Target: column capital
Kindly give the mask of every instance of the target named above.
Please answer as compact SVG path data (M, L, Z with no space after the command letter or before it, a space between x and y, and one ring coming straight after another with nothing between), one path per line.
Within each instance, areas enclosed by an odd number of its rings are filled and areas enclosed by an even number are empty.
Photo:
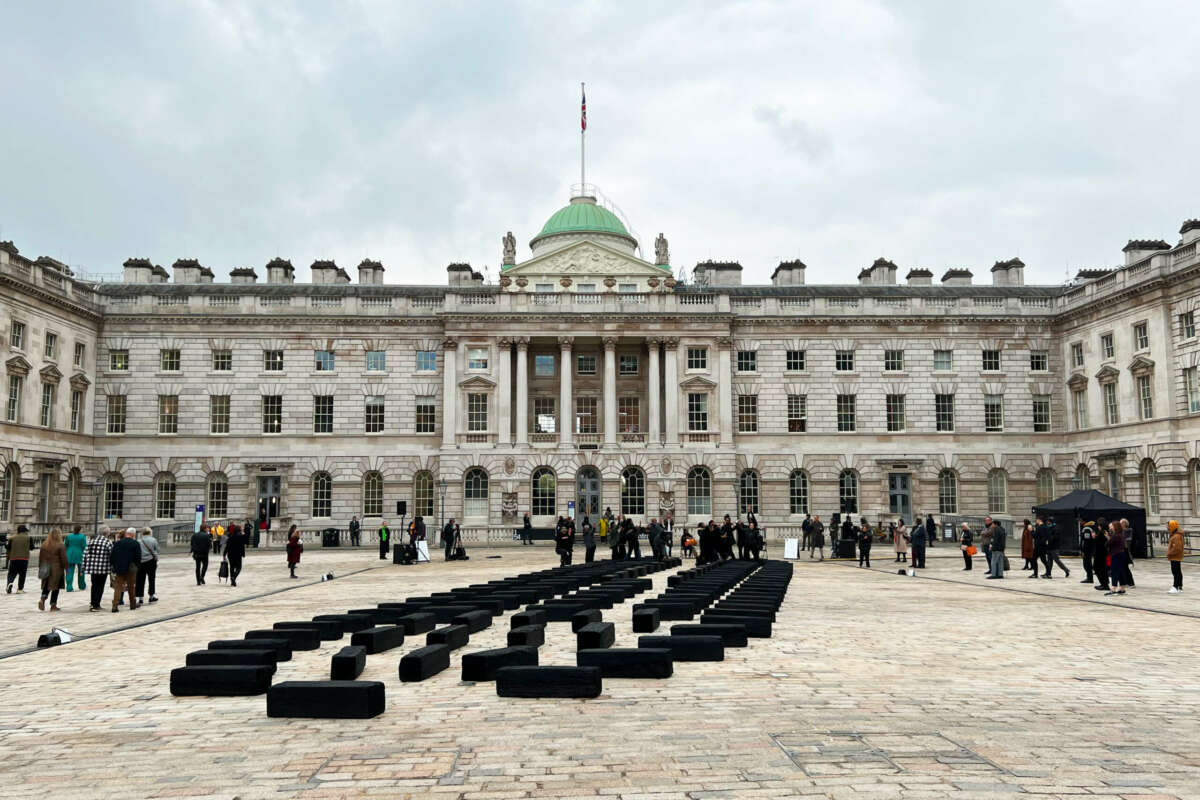
M498 337L497 342L498 346L503 347L510 347L514 340L510 337Z
M612 351L616 349L618 338L609 336L607 337L603 337L603 346L605 351Z
M663 340L664 341L662 337L655 337L647 337L646 342L647 340L648 345L655 347L662 344Z
M715 343L719 349L731 349L733 343L731 337L726 336L716 337Z
M519 351L527 351L530 339L528 336L513 337Z
M568 351L572 349L575 336L558 336L558 342L562 351Z
M667 347L676 348L680 345L680 337L666 337L663 341Z
M443 350L453 350L457 348L458 344L457 339L451 338L445 338L442 342L442 346Z

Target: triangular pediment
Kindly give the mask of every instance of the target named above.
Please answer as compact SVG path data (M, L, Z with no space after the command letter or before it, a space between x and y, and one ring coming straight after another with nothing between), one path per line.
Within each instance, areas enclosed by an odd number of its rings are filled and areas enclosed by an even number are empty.
M460 388L467 389L488 390L493 389L497 386L497 382L484 375L473 375L463 379L458 384Z
M91 382L84 373L80 372L74 374L70 379L70 383L73 388L80 390L86 390L91 384Z
M57 383L64 377L59 369L51 363L42 368L39 373L43 383Z
M596 277L597 282L605 277L637 276L663 278L670 275L669 271L599 242L583 240L535 257L504 270L503 275L512 277L541 275L566 276L574 278Z
M1129 372L1136 375L1146 373L1152 371L1155 365L1153 360L1139 354L1133 358L1128 367Z
M14 355L6 361L6 370L8 373L22 376L28 375L31 369L31 364L22 355Z
M1089 380L1086 375L1080 372L1076 372L1069 377L1066 382L1071 389L1076 390L1086 388Z
M684 380L679 383L681 388L710 389L717 387L717 383L709 378L699 375L695 375Z
M1110 365L1105 365L1095 373L1096 379L1101 382L1113 381L1119 378L1120 373L1116 368Z

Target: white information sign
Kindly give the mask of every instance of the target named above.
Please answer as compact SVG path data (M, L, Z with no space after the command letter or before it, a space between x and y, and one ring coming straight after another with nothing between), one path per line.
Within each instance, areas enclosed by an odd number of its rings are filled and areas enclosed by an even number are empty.
M793 538L786 538L784 544L784 559L799 559L799 539Z

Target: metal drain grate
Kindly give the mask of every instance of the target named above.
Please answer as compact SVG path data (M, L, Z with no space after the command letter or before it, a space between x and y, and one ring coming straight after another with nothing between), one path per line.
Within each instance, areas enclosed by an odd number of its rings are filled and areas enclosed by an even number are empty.
M1005 774L1004 769L970 749L936 732L896 733L892 732L836 731L812 731L770 734L772 740L808 777L824 777L845 775L890 774L935 770L960 776Z

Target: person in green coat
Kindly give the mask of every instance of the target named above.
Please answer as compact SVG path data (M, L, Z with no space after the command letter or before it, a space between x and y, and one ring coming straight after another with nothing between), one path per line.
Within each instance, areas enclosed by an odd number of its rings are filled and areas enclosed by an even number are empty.
M385 521L379 529L378 533L379 541L379 559L386 560L390 542L390 531Z
M75 525L73 531L65 537L65 544L68 566L66 574L66 588L68 592L74 591L74 575L78 574L78 586L80 590L86 589L85 574L82 566L83 554L87 544L87 537L81 533L81 525Z

